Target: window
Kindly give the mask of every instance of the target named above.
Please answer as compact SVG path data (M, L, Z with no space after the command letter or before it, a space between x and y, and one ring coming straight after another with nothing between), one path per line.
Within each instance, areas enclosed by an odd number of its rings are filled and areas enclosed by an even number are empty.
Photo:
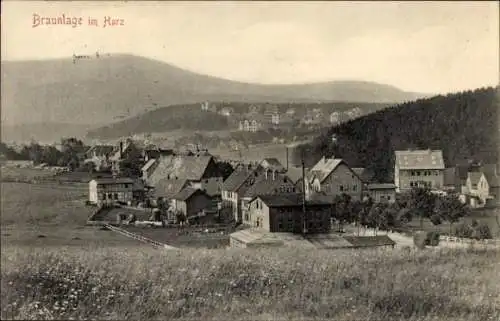
M340 184L339 189L341 192L344 191L344 187L345 186L341 185Z
M410 182L410 187L413 187L414 185L414 183L412 182Z
M249 221L249 217L248 213L245 213L245 221Z
M387 196L387 200L391 200L391 197L389 196Z
M420 170L419 172L418 170L416 173L417 176L420 176L421 174Z
M357 191L357 185L353 185L353 191Z
M415 172L413 171L411 171L410 174L411 176L415 176Z
M114 193L113 198L116 200L118 200L118 193Z

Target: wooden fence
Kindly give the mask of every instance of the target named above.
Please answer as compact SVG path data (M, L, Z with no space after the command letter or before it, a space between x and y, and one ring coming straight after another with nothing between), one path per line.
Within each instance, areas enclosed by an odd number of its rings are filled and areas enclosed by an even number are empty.
M500 245L500 239L488 239L480 240L465 238L460 238L458 237L441 235L440 237L440 241L444 241L457 243L476 244L483 244Z
M142 236L134 233L129 232L125 230L109 224L104 224L105 227L113 231L123 235L151 245L155 248L172 249L176 249L175 247L162 243L156 241Z

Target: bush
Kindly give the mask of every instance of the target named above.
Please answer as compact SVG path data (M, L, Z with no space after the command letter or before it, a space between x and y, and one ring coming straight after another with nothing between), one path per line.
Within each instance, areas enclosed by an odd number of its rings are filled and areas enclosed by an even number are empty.
M468 224L466 223L462 223L458 225L457 225L454 230L453 233L454 236L462 238L471 238L473 233L474 233L474 229Z
M484 223L479 223L481 224L478 224L474 231L473 236L474 239L481 240L488 239L492 239L492 234L490 229L488 225Z
M431 246L438 246L439 244L440 235L439 232L428 232L427 234L426 241L426 245Z

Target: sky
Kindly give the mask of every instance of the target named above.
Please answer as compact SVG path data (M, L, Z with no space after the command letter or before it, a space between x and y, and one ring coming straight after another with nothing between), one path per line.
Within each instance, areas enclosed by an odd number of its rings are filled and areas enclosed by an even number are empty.
M157 59L196 72L233 80L256 83L301 83L340 80L361 80L389 84L408 91L432 93L444 93L499 84L499 6L497 2L350 2L107 2L27 2L2 1L2 33L1 46L2 60L25 60L69 57L73 54L126 53ZM43 17L82 17L83 24L74 28L70 25L41 25L33 27L33 14ZM102 27L105 16L123 20L124 25ZM88 25L88 17L98 19L98 27Z

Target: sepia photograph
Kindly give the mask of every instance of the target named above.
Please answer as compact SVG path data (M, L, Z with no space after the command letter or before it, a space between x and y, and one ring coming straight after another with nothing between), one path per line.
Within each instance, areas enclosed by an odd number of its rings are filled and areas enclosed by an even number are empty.
M496 1L11 1L1 2L0 214L1 274L1 320L193 320L500 321L500 3Z

